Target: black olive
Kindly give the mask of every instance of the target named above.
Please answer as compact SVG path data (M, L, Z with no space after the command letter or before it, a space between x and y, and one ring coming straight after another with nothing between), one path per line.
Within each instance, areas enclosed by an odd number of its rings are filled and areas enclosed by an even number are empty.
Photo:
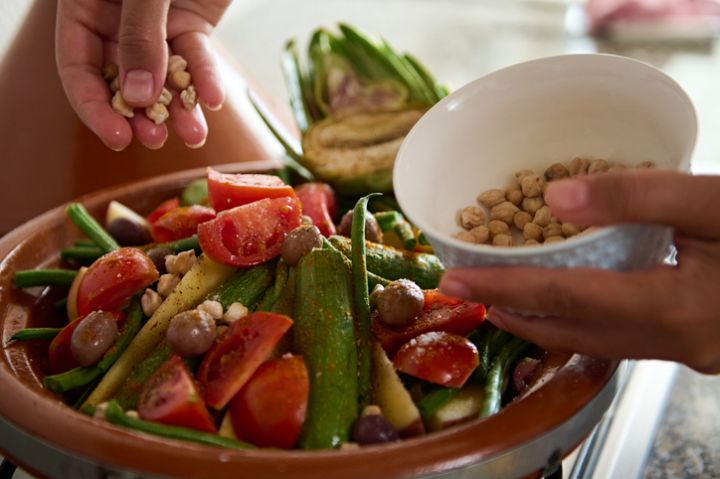
M299 261L301 257L308 253L314 248L321 247L323 243L321 234L318 228L313 225L301 225L290 232L285 239L282 245L281 252L282 257L288 265L295 266Z
M152 242L152 237L148 228L140 223L122 217L118 217L111 221L107 228L108 233L122 246L138 246L147 244Z
M353 440L361 445L377 444L395 441L399 439L398 433L394 428L382 415L376 414L362 416L356 420L353 430Z
M169 248L163 247L156 247L149 249L146 253L154 263L160 275L167 273L165 262L165 258L166 256L174 254Z
M377 221L373 215L369 212L366 214L365 235L366 240L377 243L382 243L383 236L382 231ZM351 233L353 217L353 210L349 210L342 218L338 230L338 234L348 237L350 237Z

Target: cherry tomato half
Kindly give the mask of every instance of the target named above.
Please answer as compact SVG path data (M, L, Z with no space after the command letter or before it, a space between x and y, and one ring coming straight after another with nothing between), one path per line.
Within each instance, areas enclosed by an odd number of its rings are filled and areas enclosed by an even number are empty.
M292 320L287 316L265 312L255 312L234 322L217 340L204 357L198 370L197 377L203 388L207 405L221 410L239 390L243 387L260 365L269 355L273 348L291 326Z
M152 260L143 252L136 248L128 247L116 250L106 254L95 261L86 271L78 287L76 303L78 316L83 316L93 311L98 310L112 311L120 309L132 295L148 286L158 279L159 274Z
M180 201L178 197L174 197L174 198L167 200L159 205L156 209L151 212L147 217L148 222L152 225L162 216L166 213L180 206Z
M310 217L315 225L326 238L336 233L336 228L333 221L333 218L337 210L337 203L334 191L328 184L316 182L317 183L306 183L297 187L295 191L302 205L302 214Z
M412 339L401 347L393 359L393 364L399 371L442 386L458 388L462 387L479 363L479 356L476 346L466 338L458 335L444 332L429 332Z
M179 207L175 208L164 214L153 223L151 228L153 240L159 243L172 241L187 238L197 233L198 225L216 218L216 214L214 210L210 208L198 205L191 205L193 206Z
M217 432L202 397L199 393L191 375L182 359L178 355L173 355L151 376L143 387L138 402L137 408L140 418L147 420L175 426L185 427L208 432Z
M234 431L238 438L262 447L292 448L298 438L305 419L309 390L308 372L302 356L286 356L263 363L242 389L235 395L230 404L230 413Z
M265 198L296 197L293 188L285 183L278 176L259 174L227 174L218 172L208 167L208 192L210 203L218 212L257 201Z
M199 241L204 253L216 261L233 266L244 267L259 264L274 258L279 254L286 235L301 224L301 207L297 198L285 198L264 199L221 212L214 220L201 224L198 228Z
M377 311L373 313L372 326L374 335L380 342L384 350L391 356L397 351L399 347L411 339L423 333L434 331L443 331L465 336L474 330L484 321L486 311L484 305L470 302L444 295L437 290L424 290L424 308L416 320L401 329L392 328L380 320Z

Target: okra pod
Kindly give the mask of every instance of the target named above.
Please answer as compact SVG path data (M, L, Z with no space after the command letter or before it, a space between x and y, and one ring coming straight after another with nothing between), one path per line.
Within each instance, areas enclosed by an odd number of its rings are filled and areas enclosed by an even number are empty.
M272 263L266 263L247 269L239 270L222 283L216 290L207 297L208 300L219 301L225 310L233 303L238 302L245 306L250 310L254 310L259 300L263 294L270 286L273 280Z
M315 249L301 259L296 268L293 338L295 353L303 356L308 367L310 382L310 395L308 401L306 417L299 441L300 447L306 449L333 448L348 440L352 426L358 414L358 394L357 357L350 271L340 253L331 249Z
M123 409L135 409L141 392L145 383L164 362L172 355L172 351L166 341L162 341L140 364L136 366L128 377L123 383L115 397L115 399Z
M283 259L279 259L276 266L274 282L272 286L266 290L256 309L259 311L271 311L280 298L287 285L288 277L288 265Z

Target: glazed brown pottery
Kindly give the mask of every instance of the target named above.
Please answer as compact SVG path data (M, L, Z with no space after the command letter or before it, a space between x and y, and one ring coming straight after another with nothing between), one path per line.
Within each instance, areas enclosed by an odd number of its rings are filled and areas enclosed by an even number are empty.
M461 469L480 464L479 474L465 477L517 477L541 470L548 461L567 453L590 431L608 406L613 395L616 363L577 356L556 358L555 371L547 370L547 382L525 397L508 406L495 416L417 438L382 446L346 451L238 451L167 440L118 428L76 412L54 395L42 389L41 380L46 369L44 356L47 343L7 343L13 333L25 327L58 324L52 313L52 303L59 295L37 288L23 291L12 288L13 271L58 264L58 251L80 237L80 232L65 218L63 208L59 207L27 223L0 240L0 310L1 340L4 347L0 370L0 416L16 429L73 457L103 465L103 470L134 471L151 476L263 478L269 477L366 479L370 477L413 477ZM159 202L176 194L190 180L204 175L202 168L101 191L80 199L96 217L102 217L108 201L116 199L143 213L147 213ZM13 438L0 439L0 448L31 471L56 476L42 467L42 457L13 457ZM244 168L267 168L268 163L233 165ZM58 470L57 476L73 477Z

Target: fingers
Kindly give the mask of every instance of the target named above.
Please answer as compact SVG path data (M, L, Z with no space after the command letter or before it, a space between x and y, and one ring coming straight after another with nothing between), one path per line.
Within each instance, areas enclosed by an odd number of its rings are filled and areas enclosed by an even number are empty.
M110 148L117 151L124 149L132 140L132 133L129 123L122 117L111 109L109 89L100 75L100 68L103 61L103 42L95 33L80 22L78 18L74 17L72 9L66 8L65 2L60 2L58 10L56 33L56 59L59 75L70 104L84 124L89 128Z
M187 61L190 74L201 102L212 111L220 109L224 101L224 88L219 68L214 53L207 36L203 33L193 31L180 35L172 41L173 52L183 56Z
M199 104L191 111L186 110L182 104L179 95L174 95L170 107L170 120L173 126L174 131L187 147L192 148L199 148L204 145L207 137L208 131L207 123L201 109Z
M134 135L143 145L149 149L154 150L160 149L165 143L168 137L168 132L167 127L163 124L157 125L143 114L141 110L137 110L135 116L130 121Z
M148 107L159 97L166 77L167 62L166 25L170 0L123 0L119 36L119 63L122 95L126 102L133 107Z
M672 226L685 235L707 238L720 238L720 216L716 207L720 199L720 176L691 176L677 172L645 170L578 177L550 183L545 194L545 198L554 215L567 222L585 225L601 225L628 222L664 224Z

